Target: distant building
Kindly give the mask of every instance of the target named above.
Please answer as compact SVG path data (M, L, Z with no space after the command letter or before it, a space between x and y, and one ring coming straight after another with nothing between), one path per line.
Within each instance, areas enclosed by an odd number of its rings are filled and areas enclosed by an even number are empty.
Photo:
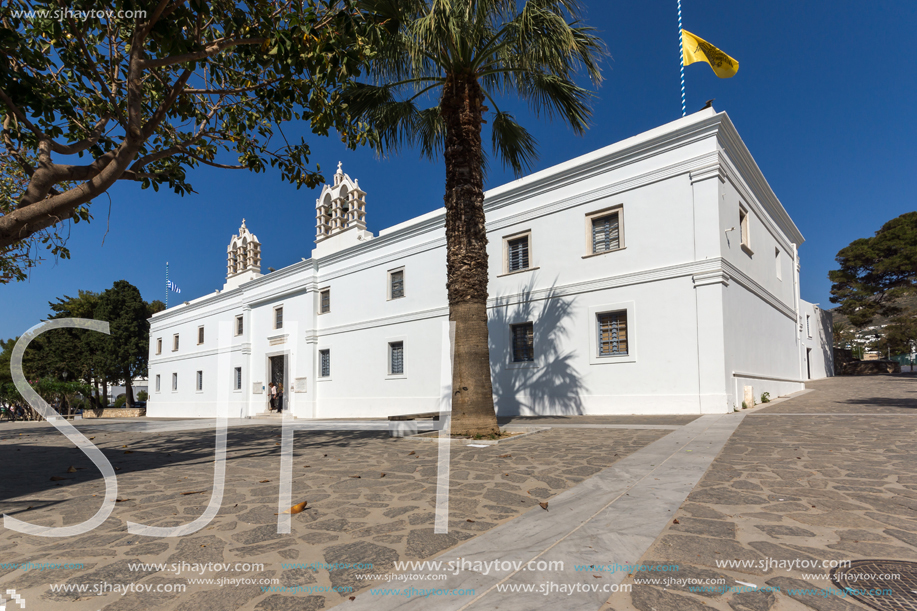
M821 309L800 299L798 247L804 240L759 169L726 113L708 109L489 191L485 200L490 259L490 342L495 401L499 414L676 414L725 413L741 405L746 387L775 397L803 389L805 379L825 377L833 372L830 319ZM435 410L439 404L443 321L447 320L444 217L442 208L374 234L366 229L367 195L339 166L331 184L324 187L316 202L317 232L312 257L262 276L259 240L243 225L229 243L225 289L152 316L148 415L167 417L213 416L217 400L229 400L231 416L251 416L266 411L268 382L284 383L287 407L298 418L375 417ZM388 199L410 196L409 189Z

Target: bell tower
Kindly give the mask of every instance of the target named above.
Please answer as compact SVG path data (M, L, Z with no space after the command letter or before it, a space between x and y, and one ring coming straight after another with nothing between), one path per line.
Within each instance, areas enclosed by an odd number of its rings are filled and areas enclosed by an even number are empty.
M334 175L332 185L325 185L316 203L317 228L316 233L316 248L313 256L321 257L373 238L372 233L366 230L366 193L360 189L358 181L352 179L342 171L342 165L339 161L337 171Z
M257 278L261 276L261 246L256 236L249 231L243 218L242 224L237 235L232 236L227 249L227 275L224 290L235 288L244 283Z

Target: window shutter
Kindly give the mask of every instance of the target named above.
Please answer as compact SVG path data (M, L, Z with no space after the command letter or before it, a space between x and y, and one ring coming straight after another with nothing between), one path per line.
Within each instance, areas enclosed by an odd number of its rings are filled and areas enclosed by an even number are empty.
M404 296L404 272L402 271L391 272L391 299L399 298Z
M627 354L627 333L626 312L617 312L615 313L606 313L598 315L598 336L599 356L623 355Z
M619 248L619 229L618 214L615 213L598 218L592 220L593 253L601 253Z
M391 350L391 375L401 375L404 371L404 363L403 354L404 356L403 342L399 342L390 344Z
M508 241L508 272L517 271L529 268L529 242L528 235L524 237Z
M533 339L533 323L524 323L526 324L515 325L512 327L513 341L513 362L530 362L534 360Z

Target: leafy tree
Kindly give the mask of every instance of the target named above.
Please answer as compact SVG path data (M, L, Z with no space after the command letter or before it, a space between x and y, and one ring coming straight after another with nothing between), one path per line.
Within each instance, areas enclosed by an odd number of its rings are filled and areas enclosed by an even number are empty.
M127 406L132 408L134 401L132 383L134 377L147 374L149 343L149 305L142 300L139 290L125 280L120 280L100 295L96 318L110 322L110 336L98 335L102 338L101 364L109 379L112 383L124 381Z
M913 345L917 344L917 311L912 311L894 318L885 329L887 340L891 347L891 350L897 353L910 353Z
M261 172L269 165L280 169L282 178L299 186L320 184L319 167L310 168L306 141L288 141L280 127L285 121L306 120L313 133L323 135L335 128L350 147L369 140L339 102L340 85L356 74L369 49L369 38L359 34L361 25L344 6L330 0L104 0L7 0L0 7L0 105L2 128L0 146L29 179L16 194L7 194L0 218L0 254L7 255L7 275L17 276L14 246L68 218L88 218L85 206L121 180L139 181L141 188L167 186L180 195L192 190L187 171L200 165ZM217 161L221 151L238 159L232 163Z
M829 271L828 277L833 282L830 301L839 304L838 311L847 316L851 323L858 327L867 326L877 316L891 316L900 312L900 307L894 301L917 287L917 212L908 212L884 224L874 237L857 239L838 253L836 260L841 269Z
M579 24L580 3L576 0L528 0L520 5L516 0L366 0L360 3L369 22L383 24L388 34L378 44L378 53L367 69L367 80L347 90L347 100L352 114L377 129L382 145L390 150L417 144L424 156L434 158L443 153L446 171L445 192L447 255L447 283L450 317L456 324L453 388L453 414L455 431L468 434L489 434L497 431L491 381L486 310L488 270L483 192L485 157L482 147L482 126L488 113L493 152L518 175L530 166L536 155L536 140L507 112L500 109L495 98L510 92L525 101L536 114L559 118L581 134L587 127L590 93L575 82L579 70L597 85L604 48L592 29ZM416 100L435 91L438 97L430 107L420 109Z

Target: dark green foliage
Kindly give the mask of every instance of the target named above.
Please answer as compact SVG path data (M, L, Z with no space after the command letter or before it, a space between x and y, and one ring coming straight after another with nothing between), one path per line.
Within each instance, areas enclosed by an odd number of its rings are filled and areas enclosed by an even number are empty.
M895 304L896 300L917 288L917 212L908 212L886 223L873 237L857 239L838 253L836 260L841 269L829 271L828 277L833 282L830 301L839 304L838 312L847 316L851 323L858 327L869 325L876 316L892 316L900 312L900 307Z

